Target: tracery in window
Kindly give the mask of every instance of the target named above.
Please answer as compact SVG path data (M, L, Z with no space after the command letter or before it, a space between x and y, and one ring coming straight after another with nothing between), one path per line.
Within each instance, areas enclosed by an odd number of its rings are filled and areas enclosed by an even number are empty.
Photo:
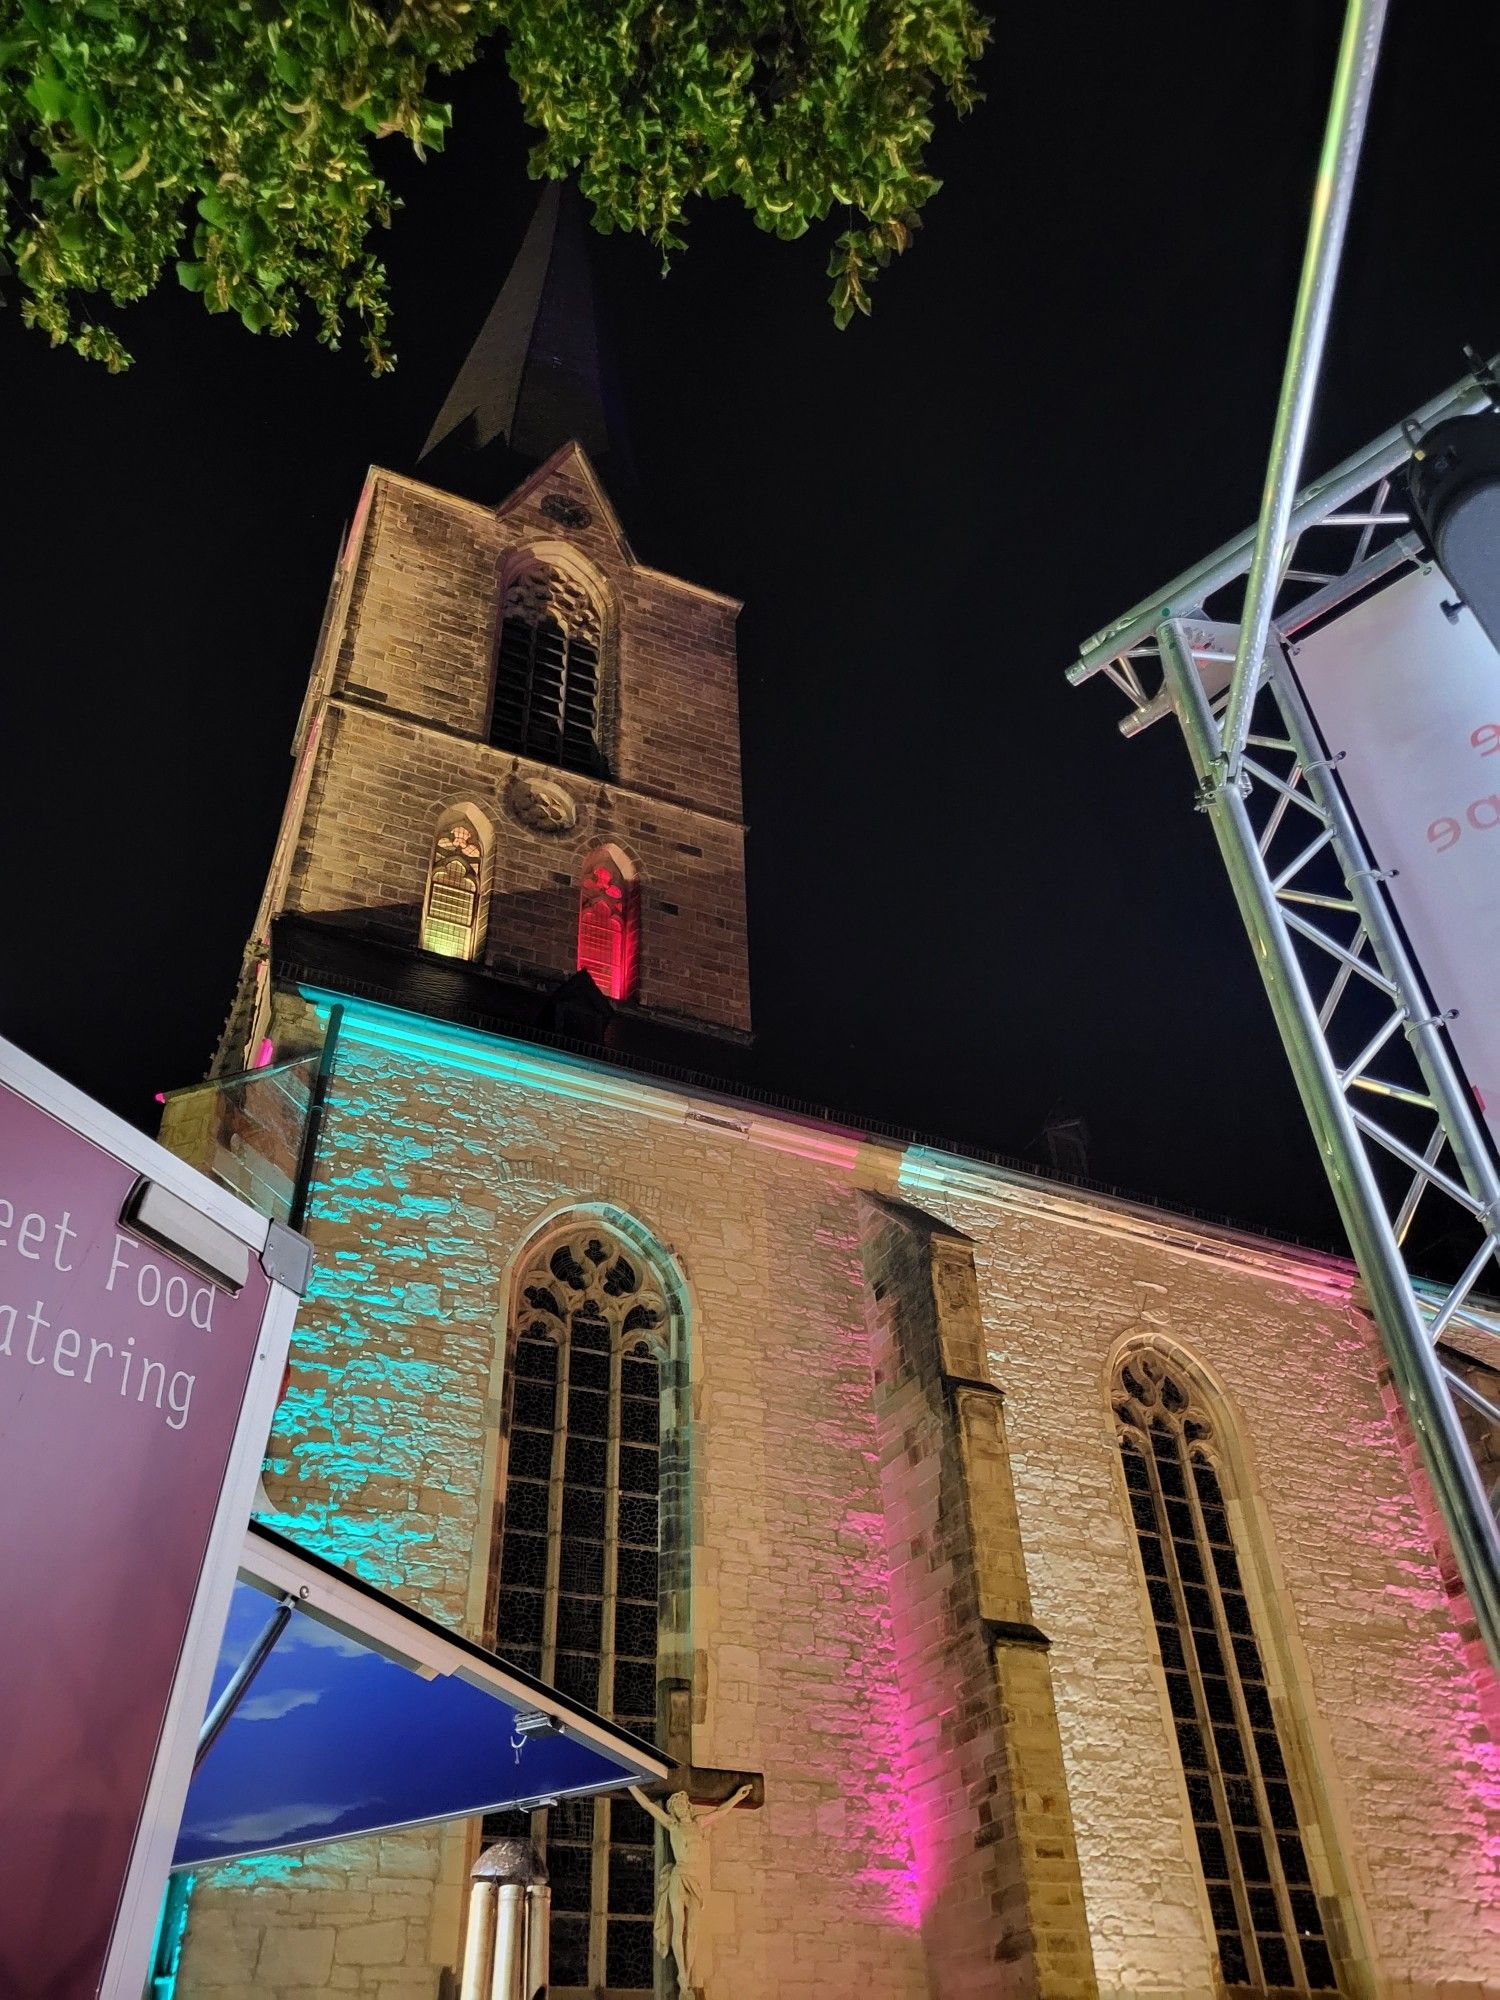
M582 585L561 570L533 562L515 572L504 587L489 738L493 745L580 772L595 774L604 770L600 742L600 666L602 623L599 608Z
M602 993L615 1001L633 998L637 979L639 928L637 883L631 864L616 847L606 846L595 850L585 861L581 875L576 966L588 972Z
M1234 1996L1313 1996L1338 1990L1235 1549L1221 1483L1214 1416L1190 1376L1144 1348L1128 1355L1117 1372L1113 1402L1137 1541L1155 1625L1224 1981Z
M495 1610L495 1646L502 1655L649 1740L657 1738L662 1370L669 1317L666 1294L640 1253L592 1217L546 1237L522 1269L515 1308L509 1439ZM551 1993L649 1993L653 1984L654 1839L650 1819L630 1800L582 1799L527 1814L501 1814L486 1822L486 1837L528 1833L543 1846L552 1887Z
M444 815L435 836L424 901L421 932L422 948L452 957L473 959L483 941L486 840L473 816L461 810Z

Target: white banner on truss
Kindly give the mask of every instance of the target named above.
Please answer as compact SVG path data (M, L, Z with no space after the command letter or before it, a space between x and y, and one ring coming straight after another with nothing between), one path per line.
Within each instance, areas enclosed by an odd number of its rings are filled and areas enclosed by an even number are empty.
M1397 872L1386 885L1439 1011L1455 1010L1451 1030L1455 1049L1492 1134L1500 1144L1500 655L1440 570L1431 567L1409 574L1291 648L1293 666L1378 867Z

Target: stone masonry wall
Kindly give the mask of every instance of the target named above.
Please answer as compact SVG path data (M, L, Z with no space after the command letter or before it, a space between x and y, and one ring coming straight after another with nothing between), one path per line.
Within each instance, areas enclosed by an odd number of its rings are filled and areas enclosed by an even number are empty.
M448 1621L477 1632L482 1613L485 1442L496 1417L492 1373L509 1265L538 1228L567 1204L606 1201L640 1222L679 1266L688 1298L694 1405L693 1617L696 1657L694 1762L765 1773L765 1810L735 1814L712 1835L710 2000L806 2000L855 1991L878 2000L921 2000L926 1994L898 1748L902 1720L895 1675L867 1341L861 1316L856 1217L847 1178L821 1165L747 1149L735 1135L633 1110L462 1071L422 1073L364 1043L354 1013L345 1021L310 1222L319 1272L297 1328L293 1383L278 1419L267 1481L286 1531ZM440 1967L458 1962L457 1918L387 1866L383 1843L376 1865L341 1846L312 1852L308 1867L209 1883L194 1897L180 1991L194 2000L309 2000L314 1992L349 1990L376 2000L434 2000ZM422 1968L368 1965L350 1987L339 1940L379 1920L392 1894L401 1896L402 1950Z
M1005 1391L1005 1441L1035 1621L1044 1633L1100 1994L1202 2000L1213 1991L1203 1896L1126 1511L1105 1387L1117 1344L1145 1333L1180 1343L1222 1387L1247 1463L1236 1531L1266 1552L1255 1561L1283 1699L1302 1708L1318 1833L1346 1864L1326 1868L1357 1996L1455 2000L1499 1995L1493 1755L1434 1553L1381 1398L1369 1327L1348 1308L1346 1273L1275 1252L1239 1251L1090 1201L807 1126L706 1105L620 1072L461 1034L423 1070L380 1044L378 1017L347 1013L311 1219L319 1272L296 1333L294 1385L279 1415L269 1482L288 1531L457 1626L480 1628L495 1419L493 1368L509 1265L537 1229L571 1204L606 1203L635 1219L678 1264L689 1305L695 1452L692 1536L696 1763L765 1773L765 1810L735 1814L713 1832L707 2000L917 1999L928 1994L906 1780L910 1724L897 1667L870 1345L860 1301L858 1186L916 1203L974 1241L989 1377ZM440 1969L457 1962L462 1834L378 1852L334 1848L194 1897L181 1991L195 2000L302 2000L342 1990L373 2000L435 2000Z
M1091 1954L1043 1638L1034 1627L1005 1444L1000 1393L989 1384L971 1246L907 1207L866 1199L862 1205L865 1270L905 1752L905 1779L929 1976L934 2000L976 2000L986 1995L1047 1996L1047 2000L1094 2000Z
M1196 1998L1213 1990L1194 1848L1124 1502L1106 1388L1112 1357L1126 1339L1159 1338L1179 1347L1220 1387L1242 1457L1244 1489L1231 1513L1247 1569L1260 1574L1256 1621L1281 1684L1272 1699L1299 1709L1319 1825L1343 1856L1343 1893L1336 1897L1352 1992L1411 2000L1500 1995L1500 1770L1463 1640L1396 1430L1382 1403L1379 1351L1370 1324L1347 1304L1348 1275L1288 1252L1279 1267L1172 1249L1100 1214L1097 1227L1080 1227L1079 1204L1039 1201L1032 1216L981 1191L979 1175L957 1173L947 1194L920 1197L975 1240L992 1375L1005 1388L1007 1429L1036 1620L1052 1640L1051 1660L1101 1993Z

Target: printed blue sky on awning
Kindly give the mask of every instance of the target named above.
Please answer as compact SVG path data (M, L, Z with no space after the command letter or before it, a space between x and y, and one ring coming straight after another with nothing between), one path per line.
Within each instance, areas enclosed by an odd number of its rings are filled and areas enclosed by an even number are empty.
M316 1842L651 1781L669 1768L654 1750L390 1599L256 1526L251 1528L216 1670L209 1710L287 1594L297 1603L274 1646L193 1777L172 1865L181 1868ZM538 1728L544 1715L557 1727Z

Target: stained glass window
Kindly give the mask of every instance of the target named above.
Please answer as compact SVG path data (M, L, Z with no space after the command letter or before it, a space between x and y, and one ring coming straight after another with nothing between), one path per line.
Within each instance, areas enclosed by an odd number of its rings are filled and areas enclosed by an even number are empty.
M1153 1616L1224 1982L1231 1996L1308 1996L1339 1991L1313 1885L1259 1645L1231 1532L1215 1444L1215 1419L1185 1371L1177 1372L1159 1355L1142 1349L1128 1356L1116 1375L1114 1405L1137 1544Z
M466 817L450 816L441 823L435 839L424 902L421 937L423 948L447 956L472 960L482 939L484 844L475 825Z
M581 876L577 952L577 967L588 972L602 993L614 1000L629 1000L635 994L639 939L637 883L630 865L616 848L603 847L588 856Z
M525 1268L519 1285L495 1628L496 1651L649 1740L656 1740L659 1633L659 1473L662 1347L668 1319L664 1296L639 1252L591 1221L548 1239ZM498 1815L485 1829L487 1837L529 1832L543 1846L552 1888L551 1993L650 1993L653 1982L654 1845L651 1821L631 1800L584 1799L525 1815Z
M575 771L593 774L604 770L599 738L602 623L597 605L580 584L557 570L533 563L515 573L506 585L502 604L489 735L491 744Z

